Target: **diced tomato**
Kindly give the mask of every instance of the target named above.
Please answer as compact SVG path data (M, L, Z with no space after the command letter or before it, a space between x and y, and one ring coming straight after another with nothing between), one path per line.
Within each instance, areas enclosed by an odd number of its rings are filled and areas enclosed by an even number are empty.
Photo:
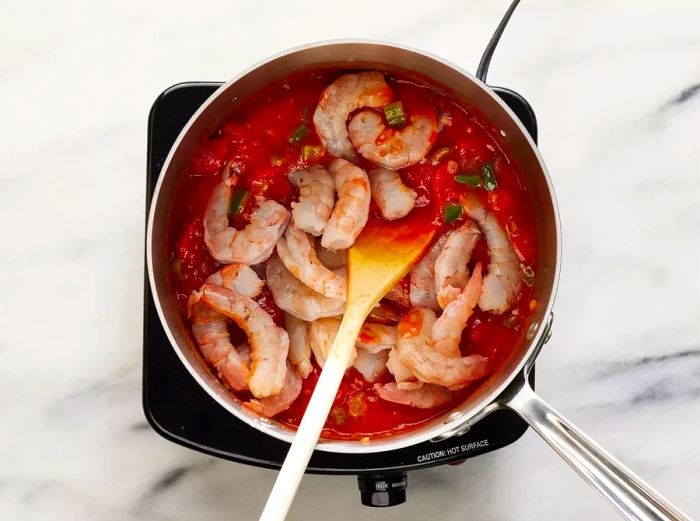
M191 161L190 168L193 175L216 175L221 169L226 161L230 142L227 138L222 137L218 137L206 141L200 148Z
M294 187L288 179L286 175L281 175L278 169L268 163L267 165L259 165L255 170L251 171L246 184L254 196L261 196L266 198L275 200L288 205L291 201L295 191Z
M201 287L208 275L216 271L218 264L211 256L204 242L203 222L201 218L196 218L186 224L176 244L176 253L179 264L179 278L181 288L188 293Z
M261 294L254 299L272 318L275 323L280 327L284 327L284 313L277 305L274 300L272 293L266 285L262 290Z

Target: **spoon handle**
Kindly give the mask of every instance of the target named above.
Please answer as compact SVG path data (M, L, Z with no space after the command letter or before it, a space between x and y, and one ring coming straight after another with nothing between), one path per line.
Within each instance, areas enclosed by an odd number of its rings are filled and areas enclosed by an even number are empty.
M280 521L284 519L296 494L297 489L311 457L332 405L342 378L352 358L355 343L363 324L366 314L358 313L357 308L349 309L346 312L313 393L288 453L279 473L259 521Z

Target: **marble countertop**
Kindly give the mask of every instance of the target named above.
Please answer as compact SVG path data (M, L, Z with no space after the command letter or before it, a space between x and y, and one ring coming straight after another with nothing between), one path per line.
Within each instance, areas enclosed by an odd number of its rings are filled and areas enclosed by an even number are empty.
M179 447L159 437L145 423L141 405L141 358L146 130L147 112L159 91L184 80L224 80L275 51L312 40L353 36L393 40L428 50L474 71L482 50L505 8L507 1L358 2L332 5L327 2L211 2L187 5L173 2L97 2L71 0L41 5L23 1L4 5L0 19L0 141L0 285L4 302L0 326L0 519L181 520L256 519L276 473L223 461ZM700 518L700 248L697 231L700 227L700 2L681 1L658 3L618 0L607 2L524 0L494 56L489 81L521 91L531 102L539 118L541 150L557 188L563 226L563 269L555 312L554 335L538 361L538 392L691 516ZM360 506L354 477L306 477L288 519L377 519L571 520L616 519L614 512L531 431L514 445L456 466L412 472L406 505L377 511Z

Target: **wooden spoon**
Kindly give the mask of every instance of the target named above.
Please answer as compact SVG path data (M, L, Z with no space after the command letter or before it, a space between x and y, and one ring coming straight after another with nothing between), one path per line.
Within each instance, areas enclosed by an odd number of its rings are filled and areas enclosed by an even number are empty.
M342 378L353 357L356 340L367 316L385 294L402 278L406 275L430 245L435 233L432 217L427 209L413 209L409 217L391 223L371 218L354 244L348 251L348 286L346 311L296 435L277 478L260 519L262 521L277 521L285 518L327 418Z

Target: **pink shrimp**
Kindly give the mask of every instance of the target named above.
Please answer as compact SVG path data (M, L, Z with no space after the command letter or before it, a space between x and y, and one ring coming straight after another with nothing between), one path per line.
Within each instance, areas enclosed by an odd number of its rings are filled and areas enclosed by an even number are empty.
M200 301L200 294L196 292L190 298L188 304L188 312L191 322L192 332L206 361L218 371L220 377L231 387L235 390L246 390L249 376L249 364L245 362L230 342L227 318ZM263 283L248 266L237 264L232 264L211 275L207 279L207 283L214 284L253 298L261 292Z
M442 386L431 384L425 384L418 388L410 390L401 390L395 382L391 382L383 385L379 384L375 384L375 389L379 397L384 400L423 409L430 409L438 407L447 403L452 399L452 393L446 388Z
M469 220L459 228L449 233L435 261L434 268L435 278L434 282L438 303L442 309L453 300L458 297L468 280L468 273L467 266L472 252L481 235L478 226L473 221Z
M356 161L357 155L348 137L347 120L352 112L362 107L372 107L379 108L390 102L392 98L392 91L386 82L382 73L375 71L369 71L342 75L324 90L313 116L313 120L316 131L326 149L331 155L351 161Z
M415 164L424 158L434 143L437 136L438 122L435 113L423 114L417 114L409 118L409 124L401 130L387 128L381 116L373 111L366 110L358 113L352 118L348 126L350 139L358 152L365 158L375 164L395 171Z
M205 284L202 289L201 298L209 306L216 311L232 319L246 334L252 349L252 364L248 381L249 390L255 397L260 398L271 396L279 393L282 388L286 372L286 362L289 345L289 338L286 331L276 325L269 314L256 302L248 297L227 289L210 284Z
M488 373L488 360L480 355L461 356L459 344L462 332L478 300L481 290L481 265L477 264L469 281L459 297L447 305L441 317L437 320L433 311L426 309L414 309L405 315L398 326L398 335L397 350L401 362L407 366L419 380L455 389L463 388L471 381L481 378ZM430 340L426 342L427 328L431 329Z
M490 311L496 314L502 314L512 305L519 293L523 278L520 266L520 261L506 232L501 226L493 213L487 211L482 203L472 194L464 195L461 202L465 213L477 222L486 239L490 257L486 275L483 282L483 288L478 303L480 308L485 311Z

